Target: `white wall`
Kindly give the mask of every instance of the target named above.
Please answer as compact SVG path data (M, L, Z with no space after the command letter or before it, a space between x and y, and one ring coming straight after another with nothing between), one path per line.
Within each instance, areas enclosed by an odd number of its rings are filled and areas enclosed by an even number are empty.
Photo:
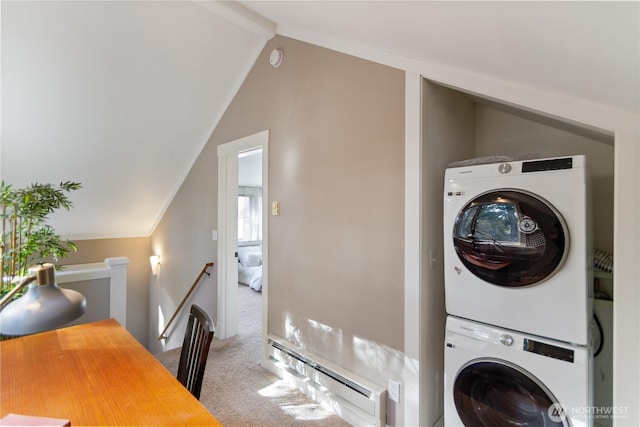
M241 186L245 186L262 187L262 153L258 150L257 152L249 153L245 156L240 156L238 160L238 184Z

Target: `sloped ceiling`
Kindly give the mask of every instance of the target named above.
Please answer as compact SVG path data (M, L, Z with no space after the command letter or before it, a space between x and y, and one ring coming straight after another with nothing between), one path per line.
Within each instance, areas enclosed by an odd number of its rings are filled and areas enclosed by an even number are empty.
M0 177L18 187L34 182L81 181L85 188L73 195L75 206L71 213L52 217L52 222L61 234L73 238L119 237L148 235L172 198L267 40L275 33L327 46L340 45L347 54L376 51L490 76L607 105L630 112L640 112L640 3L632 2L284 1L217 2L213 1L111 2L2 2L2 129Z
M248 1L244 4L277 24L277 33L296 38L344 46L356 53L364 48L487 75L547 91L557 92L635 112L640 112L640 2L536 1Z
M0 174L4 181L20 188L34 182L57 183L68 180L80 181L84 188L71 194L74 206L70 213L54 214L50 220L60 234L75 239L148 235L177 190L268 39L275 34L264 27L248 28L241 19L229 20L235 14L214 4L185 1L134 2L130 1L95 2L91 1L2 2L2 136Z

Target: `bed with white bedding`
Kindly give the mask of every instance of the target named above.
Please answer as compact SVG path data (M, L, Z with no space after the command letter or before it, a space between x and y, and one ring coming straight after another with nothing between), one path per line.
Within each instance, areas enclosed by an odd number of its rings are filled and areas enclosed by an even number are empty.
M254 290L260 292L262 288L262 244L255 244L243 245L239 242L238 251L238 282L247 285Z

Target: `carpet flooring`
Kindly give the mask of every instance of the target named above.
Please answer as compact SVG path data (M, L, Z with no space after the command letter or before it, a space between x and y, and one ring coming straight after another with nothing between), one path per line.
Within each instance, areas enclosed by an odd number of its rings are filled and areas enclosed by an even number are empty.
M200 399L201 403L226 427L250 427L254 426L267 427L308 426L315 427L344 427L350 425L334 413L321 406L302 393L287 384L260 366L261 318L261 295L244 285L239 285L239 326L240 332L237 336L223 340L214 339L210 349ZM157 355L157 359L175 375L180 354L180 347Z

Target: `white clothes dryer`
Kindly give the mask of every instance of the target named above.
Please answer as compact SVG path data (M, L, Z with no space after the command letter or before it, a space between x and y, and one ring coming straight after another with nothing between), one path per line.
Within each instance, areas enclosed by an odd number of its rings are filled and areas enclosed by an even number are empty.
M561 426L584 427L593 425L592 392L590 370L592 363L591 352L589 348L551 340L454 317L448 316L445 336L444 415L444 427L506 427Z
M589 187L584 155L570 157L497 163L448 168L445 174L444 203L444 255L446 307L448 314L537 335L583 345L589 341L588 333L593 311L590 261L591 243Z

